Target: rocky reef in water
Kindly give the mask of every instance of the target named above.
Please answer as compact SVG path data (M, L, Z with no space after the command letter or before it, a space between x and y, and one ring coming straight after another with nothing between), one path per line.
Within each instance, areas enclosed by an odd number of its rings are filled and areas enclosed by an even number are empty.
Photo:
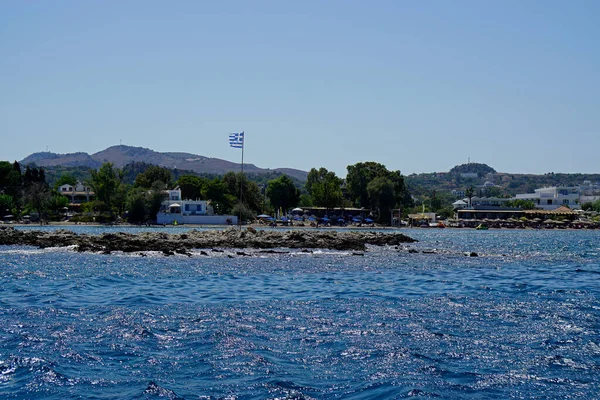
M192 230L182 233L151 232L135 233L119 232L94 235L90 234L78 234L72 231L62 229L53 231L21 230L10 227L1 227L0 232L0 245L27 245L41 248L74 246L77 251L110 253L115 251L130 252L159 251L169 255L177 253L189 255L191 249L236 248L270 249L277 248L346 250L365 250L367 245L394 246L404 243L412 243L416 240L398 232L389 233L366 231L300 230L279 231L275 230L258 230L251 228L241 230L234 228L223 230Z

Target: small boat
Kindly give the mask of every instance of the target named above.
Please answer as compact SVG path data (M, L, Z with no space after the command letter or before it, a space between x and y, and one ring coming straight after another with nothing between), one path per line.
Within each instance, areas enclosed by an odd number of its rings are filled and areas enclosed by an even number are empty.
M484 224L480 224L474 229L479 230L488 230L488 226Z

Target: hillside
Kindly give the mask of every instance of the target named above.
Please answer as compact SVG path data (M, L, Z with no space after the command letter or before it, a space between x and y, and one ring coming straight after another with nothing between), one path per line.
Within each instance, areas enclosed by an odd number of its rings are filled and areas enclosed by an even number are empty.
M181 152L167 152L163 153L140 147L117 145L91 155L81 152L65 154L59 154L48 152L33 153L19 162L23 166L33 164L42 167L86 167L95 169L106 162L113 163L116 167L122 168L129 163L142 162L172 169L188 170L201 174L207 174L222 175L230 171L238 172L241 168L240 164L221 159ZM308 172L300 170L288 168L264 169L251 164L244 164L244 172L260 174L273 172L283 173L302 181L306 180Z
M475 195L490 196L513 196L519 193L532 193L535 189L550 186L579 186L585 181L596 183L600 182L600 174L583 174L549 173L541 175L531 174L520 174L496 172L493 168L485 164L476 164L472 163L453 167L449 172L413 174L406 177L406 182L411 193L416 196L431 196L434 190L439 194L450 193L454 190L460 191L472 186L475 190ZM467 173L476 173L477 177L468 176Z

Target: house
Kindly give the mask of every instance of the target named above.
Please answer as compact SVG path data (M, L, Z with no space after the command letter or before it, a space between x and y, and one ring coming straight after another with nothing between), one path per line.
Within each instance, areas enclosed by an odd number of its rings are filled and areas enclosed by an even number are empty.
M58 193L68 198L70 207L76 206L80 206L83 202L88 202L94 199L95 195L90 186L85 186L82 182L78 182L75 186L68 184L61 185L58 189Z
M580 209L579 189L578 187L570 186L560 186L558 187L550 187L535 189L534 193L520 194L516 195L515 199L526 200L532 200L536 208L544 210L553 210L563 206L573 209Z
M234 225L238 223L238 217L231 215L219 215L215 214L210 202L205 200L184 200L181 195L181 191L178 187L174 189L166 191L166 199L161 204L157 217L157 224L187 224L210 225Z

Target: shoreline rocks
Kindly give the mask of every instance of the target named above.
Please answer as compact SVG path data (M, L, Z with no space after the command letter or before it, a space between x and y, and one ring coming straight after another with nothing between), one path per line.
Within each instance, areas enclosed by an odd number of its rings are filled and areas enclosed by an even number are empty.
M163 232L145 232L136 234L124 232L106 233L97 235L87 234L79 234L63 229L53 231L21 230L10 227L0 227L0 245L27 245L41 248L74 246L78 252L101 252L107 254L116 251L128 252L161 251L166 255L187 254L193 249L234 248L270 249L279 248L365 251L367 245L384 246L396 246L402 243L412 243L417 241L401 233L387 233L368 231L337 231L299 230L279 231L248 229L241 230L234 228L223 230L191 230L184 233L171 234Z

